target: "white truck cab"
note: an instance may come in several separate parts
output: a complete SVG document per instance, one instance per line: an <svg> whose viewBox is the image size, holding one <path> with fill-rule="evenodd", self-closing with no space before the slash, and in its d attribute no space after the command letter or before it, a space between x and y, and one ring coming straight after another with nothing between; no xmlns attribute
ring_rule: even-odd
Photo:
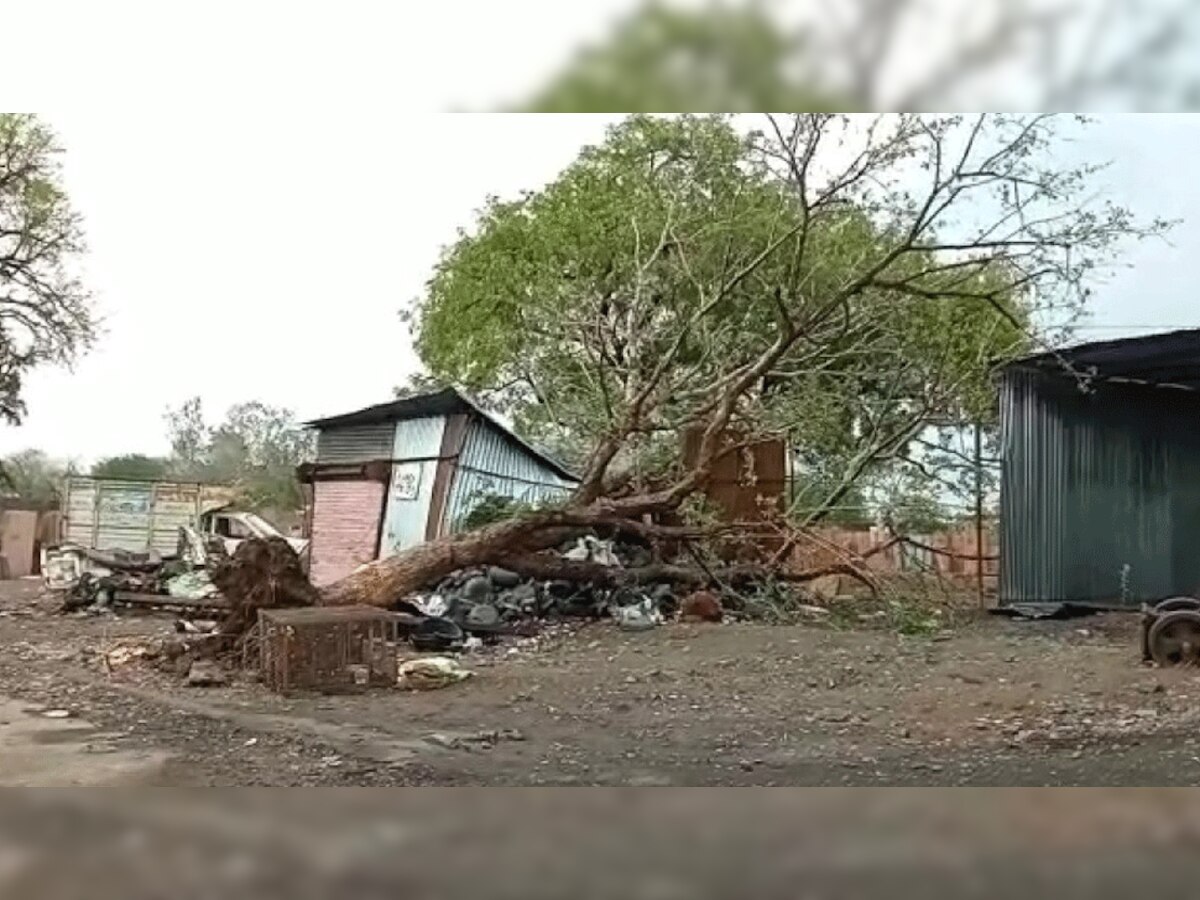
<svg viewBox="0 0 1200 900"><path fill-rule="evenodd" d="M303 557L310 543L305 539L283 535L273 524L253 513L239 511L226 507L205 511L200 517L199 528L202 535L220 537L228 553L232 554L243 540L253 537L263 538L274 537L284 537L299 556Z"/></svg>

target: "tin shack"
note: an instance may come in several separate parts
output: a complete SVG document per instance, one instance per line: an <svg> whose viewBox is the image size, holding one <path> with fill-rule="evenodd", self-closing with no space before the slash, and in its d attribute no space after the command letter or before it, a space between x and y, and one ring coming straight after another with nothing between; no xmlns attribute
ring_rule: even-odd
<svg viewBox="0 0 1200 900"><path fill-rule="evenodd" d="M401 399L305 423L317 432L317 460L302 468L301 478L313 488L310 520L312 581L319 586L336 581L362 564L461 529L468 513L488 496L502 496L533 505L564 499L578 481L570 471L526 442L459 391L447 390Z"/></svg>
<svg viewBox="0 0 1200 900"><path fill-rule="evenodd" d="M1063 603L1106 608L1128 608L1180 594L1200 595L1200 384L1200 330L1186 330L1135 338L1090 343L1016 360L1001 369L1001 544L1000 605Z"/></svg>

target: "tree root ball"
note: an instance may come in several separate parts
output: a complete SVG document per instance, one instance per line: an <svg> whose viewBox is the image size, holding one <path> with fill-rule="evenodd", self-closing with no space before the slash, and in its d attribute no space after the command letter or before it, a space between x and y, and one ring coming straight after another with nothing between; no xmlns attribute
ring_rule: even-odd
<svg viewBox="0 0 1200 900"><path fill-rule="evenodd" d="M242 541L231 558L219 560L209 572L213 582L230 604L230 613L223 629L224 634L240 634L249 630L257 621L257 610L264 608L289 608L317 605L318 593L303 571L298 557L286 540L279 536L265 539L253 538Z"/></svg>

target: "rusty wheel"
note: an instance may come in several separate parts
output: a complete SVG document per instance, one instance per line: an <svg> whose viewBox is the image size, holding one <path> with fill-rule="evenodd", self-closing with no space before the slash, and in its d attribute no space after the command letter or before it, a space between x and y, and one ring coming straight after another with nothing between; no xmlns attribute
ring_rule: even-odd
<svg viewBox="0 0 1200 900"><path fill-rule="evenodd" d="M1147 636L1150 654L1156 663L1161 666L1188 665L1200 664L1200 612L1192 610L1178 610L1161 615L1151 627Z"/></svg>

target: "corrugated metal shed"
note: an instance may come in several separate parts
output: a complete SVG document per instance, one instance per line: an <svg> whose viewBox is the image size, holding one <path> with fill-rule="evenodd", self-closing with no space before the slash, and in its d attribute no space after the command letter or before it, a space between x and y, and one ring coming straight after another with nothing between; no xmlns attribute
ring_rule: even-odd
<svg viewBox="0 0 1200 900"><path fill-rule="evenodd" d="M508 496L525 503L538 504L564 499L576 482L564 478L538 458L524 452L505 437L504 433L488 419L476 418L470 424L450 489L441 529L441 533L451 533L461 529L464 519L473 507L489 494Z"/></svg>
<svg viewBox="0 0 1200 900"><path fill-rule="evenodd" d="M392 422L379 422L374 424L354 425L324 429L318 431L317 464L349 464L391 458L395 430Z"/></svg>
<svg viewBox="0 0 1200 900"><path fill-rule="evenodd" d="M404 398L368 407L344 414L308 421L306 425L319 431L319 435L330 434L369 425L386 425L389 431L396 422L423 417L450 416L462 413L488 420L505 441L538 460L561 478L573 479L574 475L557 461L530 444L507 428L479 405L464 394L451 387L437 392ZM362 460L319 459L318 462L349 462ZM385 458L382 454L372 458Z"/></svg>
<svg viewBox="0 0 1200 900"><path fill-rule="evenodd" d="M436 472L446 420L445 416L424 416L396 422L394 435L392 476L385 522L382 555L388 555L423 542L425 538L433 495Z"/></svg>
<svg viewBox="0 0 1200 900"><path fill-rule="evenodd" d="M312 521L310 579L317 586L331 583L351 573L359 566L376 558L378 546L380 521L386 485L382 482L364 479L317 481L314 487L314 504Z"/></svg>
<svg viewBox="0 0 1200 900"><path fill-rule="evenodd" d="M463 517L487 494L503 494L531 504L563 499L576 482L570 472L511 432L472 401L455 390L444 391L407 398L307 423L318 431L318 458L307 471L316 488L312 512L312 570L315 583L326 583L346 575L363 561L368 534L372 536L372 554L389 555L461 527ZM387 466L381 477L360 478L373 466Z"/></svg>
<svg viewBox="0 0 1200 900"><path fill-rule="evenodd" d="M1178 594L1200 594L1200 429L1200 393L1191 386L1200 380L1200 332L1118 342L1105 342L1020 361L1004 370L1001 385L1002 472L1000 604L1023 602L1066 602L1107 607L1130 607ZM1155 374L1171 380L1154 384Z"/></svg>

